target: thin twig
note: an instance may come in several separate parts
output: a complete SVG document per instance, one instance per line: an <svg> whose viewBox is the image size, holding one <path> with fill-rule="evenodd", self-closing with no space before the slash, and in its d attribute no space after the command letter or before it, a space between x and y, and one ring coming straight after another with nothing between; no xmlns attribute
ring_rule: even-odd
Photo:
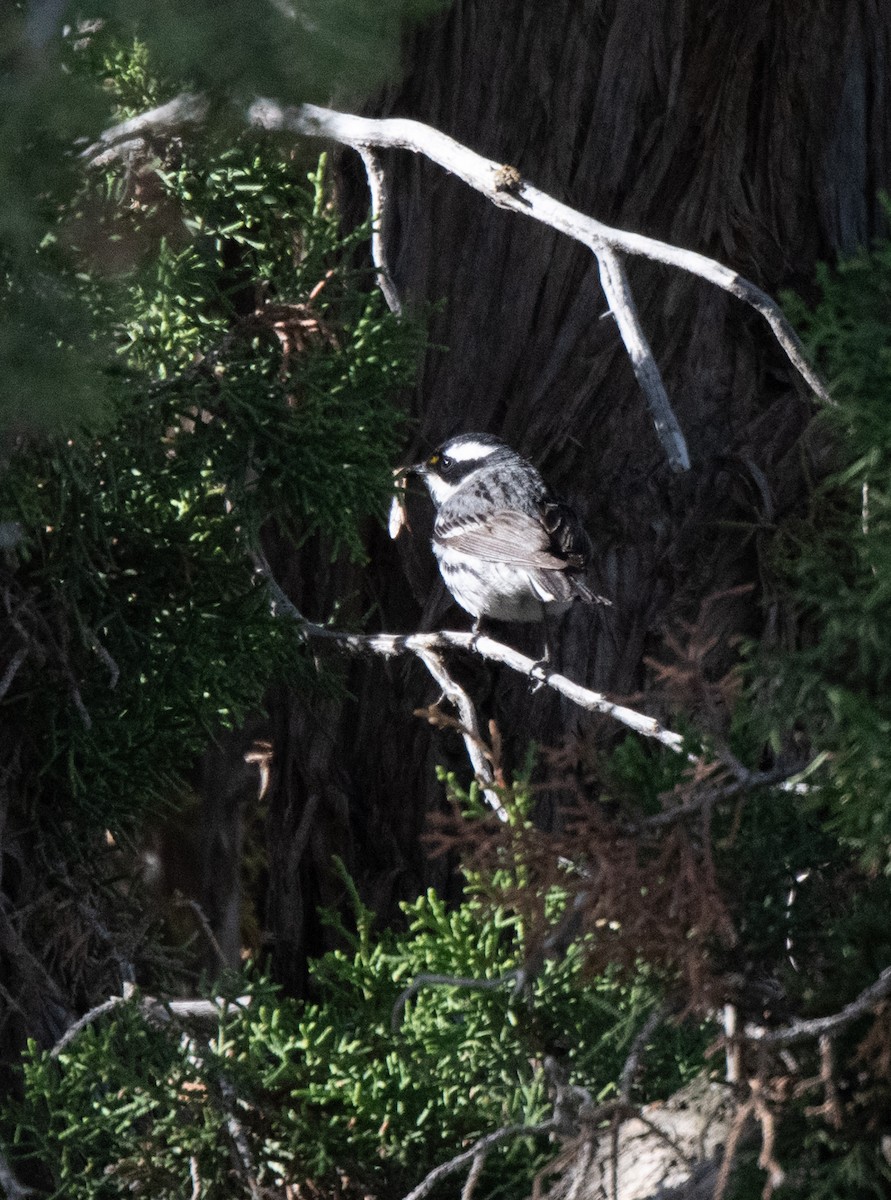
<svg viewBox="0 0 891 1200"><path fill-rule="evenodd" d="M508 822L508 814L497 792L493 787L494 773L491 763L484 752L475 707L466 692L454 679L446 668L441 655L431 650L420 650L417 656L424 664L447 698L457 709L461 725L462 736L469 759L486 801L502 822Z"/></svg>
<svg viewBox="0 0 891 1200"><path fill-rule="evenodd" d="M701 816L704 811L716 804L763 787L773 787L782 788L783 784L802 773L800 767L777 766L763 771L747 771L739 777L717 786L701 789L690 801L645 818L639 822L636 828L650 830L666 827L689 817Z"/></svg>
<svg viewBox="0 0 891 1200"><path fill-rule="evenodd" d="M825 1033L819 1038L820 1060L820 1069L819 1082L824 1088L824 1099L822 1104L805 1110L806 1115L824 1115L834 1129L841 1129L843 1122L842 1110L836 1082L832 1039Z"/></svg>
<svg viewBox="0 0 891 1200"><path fill-rule="evenodd" d="M71 1025L51 1049L50 1058L57 1058L62 1051L77 1037L82 1030L126 1000L124 994L112 997L91 1009Z"/></svg>
<svg viewBox="0 0 891 1200"><path fill-rule="evenodd" d="M618 1093L623 1102L630 1105L632 1089L649 1041L657 1028L663 1023L670 1010L667 1004L663 1003L654 1007L634 1039L620 1075L618 1085Z"/></svg>
<svg viewBox="0 0 891 1200"><path fill-rule="evenodd" d="M746 1025L743 1033L739 1035L739 1040L755 1043L761 1047L782 1048L808 1040L820 1038L824 1035L837 1032L873 1011L878 1003L891 995L891 966L883 971L875 982L868 987L857 997L837 1013L807 1020L794 1020L787 1025L773 1030L751 1024Z"/></svg>
<svg viewBox="0 0 891 1200"><path fill-rule="evenodd" d="M228 970L231 965L227 959L212 929L209 921L201 906L196 900L178 893L175 898L174 905L181 908L188 908L193 914L207 941L224 970Z"/></svg>
<svg viewBox="0 0 891 1200"><path fill-rule="evenodd" d="M78 713L85 729L89 731L92 727L92 719L82 698L79 688L72 678L69 684L69 689L74 706Z"/></svg>
<svg viewBox="0 0 891 1200"><path fill-rule="evenodd" d="M119 948L111 932L89 903L78 898L78 890L76 886L67 876L65 872L67 882L77 910L83 917L97 936L108 946L117 966L120 980L122 985L135 982L135 969L133 964Z"/></svg>
<svg viewBox="0 0 891 1200"><path fill-rule="evenodd" d="M593 1137L586 1137L582 1147L581 1153L577 1155L572 1167L573 1179L570 1187L566 1194L565 1200L577 1200L585 1183L587 1174L593 1157L595 1146L595 1141Z"/></svg>
<svg viewBox="0 0 891 1200"><path fill-rule="evenodd" d="M461 1200L471 1200L477 1184L484 1168L486 1160L486 1153L480 1152L474 1158L468 1175L461 1193Z"/></svg>
<svg viewBox="0 0 891 1200"><path fill-rule="evenodd" d="M636 1109L632 1115L649 1129L657 1138L666 1144L690 1172L695 1168L695 1160L683 1149L678 1140L655 1122L640 1109Z"/></svg>
<svg viewBox="0 0 891 1200"><path fill-rule="evenodd" d="M739 1043L734 1039L738 1028L738 1019L739 1015L737 1005L730 1003L726 1003L723 1008L723 1022L724 1034L727 1041L725 1048L725 1079L728 1084L735 1085L741 1081L741 1051Z"/></svg>
<svg viewBox="0 0 891 1200"><path fill-rule="evenodd" d="M619 1200L619 1147L621 1118L617 1110L611 1121L610 1132L611 1200Z"/></svg>
<svg viewBox="0 0 891 1200"><path fill-rule="evenodd" d="M250 995L246 994L231 1000L221 998L207 999L198 998L166 1000L163 1007L176 1017L207 1021L218 1021L231 1008L244 1009L250 1007L252 1000Z"/></svg>
<svg viewBox="0 0 891 1200"><path fill-rule="evenodd" d="M376 268L378 285L390 310L398 316L402 316L403 306L387 263L383 229L383 225L388 197L384 169L379 157L370 146L363 146L357 148L365 167L371 201L371 246L372 260Z"/></svg>
<svg viewBox="0 0 891 1200"><path fill-rule="evenodd" d="M609 1131L612 1143L611 1158L613 1166L612 1175L614 1187L618 1179L618 1171L619 1135L622 1125L629 1120L637 1120L653 1133L656 1138L665 1144L691 1172L696 1162L683 1148L675 1137L653 1120L639 1107L630 1103L619 1096L610 1100L605 1101L588 1111L583 1107L579 1114L579 1118L587 1128L593 1131L598 1125L608 1119L610 1123Z"/></svg>
<svg viewBox="0 0 891 1200"><path fill-rule="evenodd" d="M29 653L29 648L27 646L19 648L11 659L0 681L0 701L5 696L17 673Z"/></svg>
<svg viewBox="0 0 891 1200"><path fill-rule="evenodd" d="M601 284L630 358L635 375L647 401L657 434L673 470L681 471L690 469L690 459L686 440L672 408L653 354L642 328L637 308L621 258L614 248L601 241L592 246L599 263Z"/></svg>
<svg viewBox="0 0 891 1200"><path fill-rule="evenodd" d="M549 1133L553 1130L553 1121L548 1120L535 1125L526 1125L520 1124L502 1127L478 1139L470 1148L435 1168L409 1193L405 1196L403 1200L422 1200L438 1183L502 1142L511 1138L539 1136Z"/></svg>
<svg viewBox="0 0 891 1200"><path fill-rule="evenodd" d="M200 1200L202 1188L200 1175L197 1158L193 1155L189 1159L190 1176L192 1183L192 1187L191 1200Z"/></svg>
<svg viewBox="0 0 891 1200"><path fill-rule="evenodd" d="M422 988L429 986L448 986L476 990L495 990L514 979L516 972L512 971L493 979L483 979L442 974L425 973L417 975L407 987L402 991L394 1004L391 1016L391 1028L394 1033L399 1030L406 1005Z"/></svg>
<svg viewBox="0 0 891 1200"><path fill-rule="evenodd" d="M757 1164L767 1173L768 1181L762 1193L763 1200L769 1200L774 1190L783 1183L786 1174L775 1157L776 1123L774 1115L767 1106L762 1090L760 1080L752 1079L750 1083L754 1113L761 1127L762 1144Z"/></svg>
<svg viewBox="0 0 891 1200"><path fill-rule="evenodd" d="M238 1099L233 1087L225 1077L220 1076L217 1081L227 1128L237 1160L238 1173L249 1190L252 1200L261 1200L262 1190L258 1181L249 1140L242 1124L236 1115L235 1108ZM205 1066L203 1056L195 1055L199 1066Z"/></svg>
<svg viewBox="0 0 891 1200"><path fill-rule="evenodd" d="M97 655L109 671L109 689L114 690L120 678L120 669L116 661L91 630L85 630L89 646Z"/></svg>
<svg viewBox="0 0 891 1200"><path fill-rule="evenodd" d="M168 1022L171 1016L206 1021L218 1021L229 1007L249 1007L252 999L248 994L231 1001L220 999L178 999L161 1001L150 996L140 997L139 1010L144 1017L154 1022ZM50 1057L55 1058L86 1028L121 1004L131 1000L136 993L133 985L125 982L120 995L113 996L91 1009L72 1024L50 1050Z"/></svg>
<svg viewBox="0 0 891 1200"><path fill-rule="evenodd" d="M722 1160L714 1190L712 1200L723 1200L730 1176L738 1145L747 1123L755 1108L754 1099L749 1099L739 1107L727 1133Z"/></svg>

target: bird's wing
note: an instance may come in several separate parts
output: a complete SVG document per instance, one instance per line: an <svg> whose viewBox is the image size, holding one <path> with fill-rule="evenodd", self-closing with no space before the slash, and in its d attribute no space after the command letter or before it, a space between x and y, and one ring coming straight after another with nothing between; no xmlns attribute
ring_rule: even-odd
<svg viewBox="0 0 891 1200"><path fill-rule="evenodd" d="M582 565L582 556L577 552L566 554L542 521L531 515L514 510L497 510L476 518L456 517L441 514L434 526L434 542L444 548L472 555L485 561L509 564L534 569L561 570Z"/></svg>

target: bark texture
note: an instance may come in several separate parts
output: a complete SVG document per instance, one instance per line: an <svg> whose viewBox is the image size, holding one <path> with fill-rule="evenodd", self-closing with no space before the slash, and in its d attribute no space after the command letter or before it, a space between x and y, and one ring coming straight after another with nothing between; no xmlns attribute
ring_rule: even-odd
<svg viewBox="0 0 891 1200"><path fill-rule="evenodd" d="M413 431L406 461L458 430L492 430L527 455L582 513L597 547L597 588L615 602L606 614L577 609L563 622L561 660L566 674L619 697L648 690L647 657L665 657L664 635L695 616L705 598L749 582L756 590L710 607L714 672L727 669L730 635L774 636L776 618L761 552L763 537L801 497L804 485L801 441L812 406L759 317L716 289L660 267L636 261L629 268L641 315L691 450L693 468L681 477L669 472L602 293L593 256L563 237L502 211L419 157L394 152L384 159L391 199L384 232L391 272L403 297L417 305L440 301L412 407ZM374 114L408 116L430 123L587 213L719 258L775 295L785 288L806 289L816 264L867 244L883 227L878 192L891 184L891 9L875 0L717 4L703 0L458 0L410 39L405 78L373 106ZM457 737L432 733L411 711L436 695L419 667L353 666L346 672L351 698L318 708L286 695L274 704L275 748L270 824L272 883L269 914L282 976L297 986L301 956L322 946L310 912L332 894L330 852L344 855L364 894L384 917L444 867L426 861L419 837L427 813L442 802L432 765L463 760ZM362 574L295 571L292 583L311 616L327 616L335 599L351 592L390 631L466 622L443 598L419 506L413 518L415 536L392 547L378 531L369 531L370 567ZM465 670L486 716L495 717L515 753L533 737L547 746L571 735L609 737L604 722L582 720L544 692L531 697L523 682L470 665ZM343 194L347 211L367 211L362 168L345 160Z"/></svg>

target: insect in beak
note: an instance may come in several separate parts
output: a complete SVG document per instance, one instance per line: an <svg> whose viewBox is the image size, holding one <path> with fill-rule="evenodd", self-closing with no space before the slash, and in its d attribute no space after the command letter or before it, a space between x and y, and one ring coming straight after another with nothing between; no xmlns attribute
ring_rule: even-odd
<svg viewBox="0 0 891 1200"><path fill-rule="evenodd" d="M393 473L395 490L390 507L388 521L388 530L390 538L394 540L398 537L403 528L409 528L405 499L407 477L416 471L415 465L395 469Z"/></svg>

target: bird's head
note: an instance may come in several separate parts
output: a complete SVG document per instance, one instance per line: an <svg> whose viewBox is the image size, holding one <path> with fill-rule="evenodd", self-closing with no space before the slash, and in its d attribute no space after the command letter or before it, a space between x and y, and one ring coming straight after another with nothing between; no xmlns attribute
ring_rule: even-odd
<svg viewBox="0 0 891 1200"><path fill-rule="evenodd" d="M493 465L494 461L512 457L514 453L506 444L489 434L471 433L453 437L444 442L426 459L407 469L423 479L437 508L446 502L468 478L482 468Z"/></svg>

